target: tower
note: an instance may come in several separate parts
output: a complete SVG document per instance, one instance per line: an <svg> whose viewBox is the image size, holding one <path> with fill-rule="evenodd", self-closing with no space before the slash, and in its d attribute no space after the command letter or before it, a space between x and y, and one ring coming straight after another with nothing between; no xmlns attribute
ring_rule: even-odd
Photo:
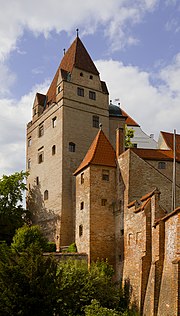
<svg viewBox="0 0 180 316"><path fill-rule="evenodd" d="M29 207L35 215L36 222L42 226L47 234L49 239L53 241L55 240L58 247L68 245L74 241L75 213L75 180L72 174L80 164L97 132L101 121L105 134L109 137L109 112L108 91L105 83L100 80L99 72L93 62L78 35L65 54L45 96L37 92L33 106L32 121L27 124L27 169L29 172L28 182L29 194Z"/></svg>

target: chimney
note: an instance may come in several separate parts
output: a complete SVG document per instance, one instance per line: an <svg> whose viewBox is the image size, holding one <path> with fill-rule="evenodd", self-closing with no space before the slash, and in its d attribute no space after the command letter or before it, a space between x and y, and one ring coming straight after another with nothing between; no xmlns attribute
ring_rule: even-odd
<svg viewBox="0 0 180 316"><path fill-rule="evenodd" d="M116 157L118 158L120 154L122 154L125 150L125 133L124 128L120 127L122 128L117 128L116 131Z"/></svg>

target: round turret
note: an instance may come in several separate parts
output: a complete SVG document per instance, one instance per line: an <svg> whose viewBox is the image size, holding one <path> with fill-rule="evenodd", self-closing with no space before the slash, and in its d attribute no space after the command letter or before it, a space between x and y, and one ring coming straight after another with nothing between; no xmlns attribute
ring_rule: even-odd
<svg viewBox="0 0 180 316"><path fill-rule="evenodd" d="M112 104L112 101L110 101L109 110L109 116L112 117L120 117L124 116L122 114L122 112L119 106Z"/></svg>

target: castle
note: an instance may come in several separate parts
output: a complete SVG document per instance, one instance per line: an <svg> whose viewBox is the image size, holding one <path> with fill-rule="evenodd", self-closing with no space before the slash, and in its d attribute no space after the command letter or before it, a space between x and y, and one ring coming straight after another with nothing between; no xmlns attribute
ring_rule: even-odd
<svg viewBox="0 0 180 316"><path fill-rule="evenodd" d="M27 168L29 175L27 184L29 189L28 202L29 208L33 210L35 222L39 223L50 240L56 242L58 252L63 247L75 242L78 251L87 253L89 263L98 258L107 258L114 267L118 279L129 279L132 289L132 298L139 308L142 315L180 315L180 206L180 149L180 135L176 135L176 156L173 145L173 134L164 132L160 133L158 145L151 136L146 135L135 121L118 106L109 101L109 93L105 82L101 81L99 73L78 35L64 55L46 95L37 93L33 105L32 121L27 124ZM134 129L133 148L126 149L124 144L125 132L125 124Z"/></svg>

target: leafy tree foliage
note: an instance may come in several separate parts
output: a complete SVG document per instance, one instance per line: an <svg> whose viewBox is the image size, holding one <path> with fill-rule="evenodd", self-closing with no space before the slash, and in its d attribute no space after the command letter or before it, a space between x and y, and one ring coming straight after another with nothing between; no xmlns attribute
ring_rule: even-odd
<svg viewBox="0 0 180 316"><path fill-rule="evenodd" d="M22 172L18 172L8 176L4 175L0 180L0 241L5 240L9 244L10 244L14 235L16 229L22 226L26 222L30 221L30 215L28 211L24 209L22 204L23 198L23 192L26 189L24 181L28 173Z"/></svg>
<svg viewBox="0 0 180 316"><path fill-rule="evenodd" d="M118 312L112 309L109 309L105 307L100 306L99 302L96 300L92 300L92 301L91 305L86 306L85 309L85 316L117 316L122 315L120 316L124 315L122 313L118 313Z"/></svg>
<svg viewBox="0 0 180 316"><path fill-rule="evenodd" d="M56 308L57 296L57 282L56 273L57 263L50 257L47 258L42 255L36 247L32 246L27 251L20 254L9 248L5 245L1 245L0 248L0 316L12 316L16 315L29 316L31 315L36 316L53 316Z"/></svg>
<svg viewBox="0 0 180 316"><path fill-rule="evenodd" d="M48 245L47 247L48 241L44 236L39 226L37 225L33 226L23 225L25 226L18 228L13 238L13 242L12 242L11 246L19 252L25 251L26 249L32 245L34 245L38 248L44 251L46 251L48 247Z"/></svg>
<svg viewBox="0 0 180 316"><path fill-rule="evenodd" d="M125 148L132 148L133 146L133 142L132 144L131 140L134 136L134 131L132 128L128 129L126 125L125 127Z"/></svg>

